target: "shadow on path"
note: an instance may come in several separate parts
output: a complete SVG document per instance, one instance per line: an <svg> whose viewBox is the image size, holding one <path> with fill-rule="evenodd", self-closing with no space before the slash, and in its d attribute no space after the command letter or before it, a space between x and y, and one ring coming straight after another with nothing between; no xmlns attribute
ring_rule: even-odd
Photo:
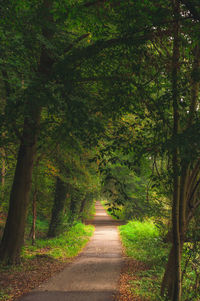
<svg viewBox="0 0 200 301"><path fill-rule="evenodd" d="M112 296L114 296L115 292L116 291L101 291L95 290L97 291L69 291L65 292L57 291L34 292L31 294L26 296L26 297L27 298L22 300L30 301L34 300L35 301L47 301L45 300L52 301L73 301L82 300L86 301L90 300L97 301L101 300L102 301L108 301L112 300Z"/></svg>

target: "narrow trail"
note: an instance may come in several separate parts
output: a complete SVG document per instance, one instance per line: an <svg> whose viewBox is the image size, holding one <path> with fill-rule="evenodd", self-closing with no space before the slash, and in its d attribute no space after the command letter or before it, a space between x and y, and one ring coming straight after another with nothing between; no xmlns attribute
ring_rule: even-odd
<svg viewBox="0 0 200 301"><path fill-rule="evenodd" d="M121 270L123 263L122 250L117 229L118 221L114 221L107 214L100 202L96 202L96 214L94 219L91 223L95 226L95 232L93 237L84 250L73 263L69 264L64 270L39 287L20 299L22 301L112 301L113 297L116 293Z"/></svg>

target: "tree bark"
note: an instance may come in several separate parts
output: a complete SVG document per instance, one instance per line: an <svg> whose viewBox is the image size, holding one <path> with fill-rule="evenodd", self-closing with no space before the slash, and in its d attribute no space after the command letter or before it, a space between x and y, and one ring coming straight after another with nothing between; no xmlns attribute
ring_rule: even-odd
<svg viewBox="0 0 200 301"><path fill-rule="evenodd" d="M80 210L81 204L81 203L79 199L80 197L80 193L81 193L78 189L74 188L71 192L70 205L71 223L75 222L73 221L79 217Z"/></svg>
<svg viewBox="0 0 200 301"><path fill-rule="evenodd" d="M179 109L178 105L179 101L178 82L179 58L180 57L179 50L179 28L180 4L178 0L172 0L173 14L174 18L173 39L173 46L172 69L172 90L173 112L173 131L172 136L174 143L172 152L173 186L172 214L172 224L173 242L171 251L169 255L168 261L162 284L161 293L163 296L166 289L168 296L172 301L181 301L181 250L180 227L180 178L179 174L180 170L179 154L179 150L177 138L179 131Z"/></svg>
<svg viewBox="0 0 200 301"><path fill-rule="evenodd" d="M170 299L172 298L173 292L173 288L174 278L175 274L173 273L175 264L175 251L173 245L172 246L169 255L167 264L166 266L164 275L162 280L161 289L161 296L164 296L167 288L167 294Z"/></svg>
<svg viewBox="0 0 200 301"><path fill-rule="evenodd" d="M200 179L198 180L199 169L200 167L200 162L198 158L196 162L190 160L190 158L182 158L181 164L180 177L179 174L179 160L178 146L173 151L173 161L174 189L172 214L173 236L173 245L169 255L168 261L162 283L161 291L161 295L164 295L165 291L167 290L170 300L177 301L181 300L181 258L183 246L186 238L186 231L190 220L194 213L196 206L197 190L200 183ZM173 8L175 20L174 25L174 39L173 56L172 79L173 101L174 123L173 134L175 142L175 138L179 132L179 111L178 104L179 100L178 93L178 76L179 54L179 0L173 0ZM187 129L193 124L197 107L199 91L199 78L194 76L198 74L200 65L200 50L198 45L194 49L194 59L191 80L191 97L189 114L186 129ZM193 171L191 169L194 164Z"/></svg>
<svg viewBox="0 0 200 301"><path fill-rule="evenodd" d="M47 236L50 237L55 237L58 233L59 235L60 225L61 227L63 213L66 199L67 188L65 183L58 177L57 176L56 183L56 187L55 192L54 203L53 205L51 219Z"/></svg>
<svg viewBox="0 0 200 301"><path fill-rule="evenodd" d="M181 164L182 167L180 185L179 215L179 250L178 254L180 257L181 262L182 249L186 238L186 233L188 225L192 217L194 216L195 210L200 204L197 198L198 197L197 190L200 184L200 179L198 178L200 163L198 159L194 166L192 171L191 166L187 160ZM174 245L174 240L173 245L170 252L165 272L162 283L161 289L161 293L162 297L167 289L170 300L177 300L179 299L172 299L178 297L171 294L174 290L175 276L174 268L176 264L175 260L176 256ZM196 88L194 92L194 86L192 89L192 94L191 107L193 111L195 111L194 102L194 95L198 95L197 91L198 87L195 83ZM194 118L189 118L189 123L187 124L192 124ZM194 116L193 112L190 113ZM178 221L176 218L175 223Z"/></svg>
<svg viewBox="0 0 200 301"><path fill-rule="evenodd" d="M2 146L2 148L0 148L0 152L2 157L2 161L1 174L1 197L2 201L3 201L5 193L5 183L6 167L6 159L5 161L6 155L5 150Z"/></svg>
<svg viewBox="0 0 200 301"><path fill-rule="evenodd" d="M179 163L179 149L177 143L177 136L179 132L179 109L178 104L179 100L178 83L179 57L179 22L178 20L180 16L180 4L178 0L173 0L173 4L174 24L174 40L173 47L172 70L172 87L173 109L173 123L174 121L173 130L173 137L175 144L173 150L172 156L173 170L173 191L172 214L172 221L173 239L174 261L174 274L172 286L170 289L171 294L170 296L171 300L176 301L181 301L181 252L180 229L179 219L180 217L180 181L179 172L180 168ZM169 294L169 287L168 292Z"/></svg>
<svg viewBox="0 0 200 301"><path fill-rule="evenodd" d="M20 262L20 254L24 239L25 226L26 216L31 186L33 166L36 155L36 146L40 123L42 106L35 94L35 99L29 99L25 104L25 114L24 119L23 132L17 158L17 163L12 187L10 197L8 215L0 247L0 260L6 264L14 264ZM38 68L35 76L43 80L47 80L51 74L52 66L54 62L50 56L49 50L42 46ZM42 32L45 38L49 39L53 36L54 32L48 23L53 22L50 9L53 1L45 0L43 2L43 6L45 10Z"/></svg>
<svg viewBox="0 0 200 301"><path fill-rule="evenodd" d="M17 163L12 187L11 191L8 215L0 248L0 259L3 263L8 264L14 264L19 263L20 259L20 254L24 239L25 223L26 219L26 215L31 185L33 165L35 157L36 151L36 144L39 124L40 122L41 109L36 105L32 105L29 109L29 116L25 117L24 125L23 134L21 142L18 153Z"/></svg>
<svg viewBox="0 0 200 301"><path fill-rule="evenodd" d="M83 217L82 215L85 208L85 207L87 200L87 195L86 198L85 196L81 202L81 204L79 212L79 218L80 216L83 223L83 220L84 222Z"/></svg>
<svg viewBox="0 0 200 301"><path fill-rule="evenodd" d="M32 225L31 230L29 236L31 239L32 237L32 245L36 244L35 243L36 235L36 227L37 211L37 195L38 193L37 188L36 188L33 195L32 206Z"/></svg>

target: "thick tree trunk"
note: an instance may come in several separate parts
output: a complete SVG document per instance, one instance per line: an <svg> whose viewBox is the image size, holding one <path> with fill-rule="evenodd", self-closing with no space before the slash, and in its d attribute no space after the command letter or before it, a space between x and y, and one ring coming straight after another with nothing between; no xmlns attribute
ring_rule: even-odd
<svg viewBox="0 0 200 301"><path fill-rule="evenodd" d="M1 244L0 249L0 260L6 264L14 264L20 262L20 254L21 248L23 244L24 238L25 225L27 208L31 186L33 164L35 159L37 134L40 121L41 109L34 104L29 111L29 117L26 117L24 123L23 135L21 143L19 148L16 168L12 187L10 197L10 203L7 219Z"/></svg>
<svg viewBox="0 0 200 301"><path fill-rule="evenodd" d="M175 257L175 251L173 246L172 245L169 255L168 260L165 271L162 281L161 290L161 296L164 296L165 293L167 288L167 294L170 299L172 299L173 293L173 287L174 279L175 273L174 275Z"/></svg>
<svg viewBox="0 0 200 301"><path fill-rule="evenodd" d="M37 101L33 101L33 99L29 99L27 103L25 103L26 107L22 137L18 153L17 163L12 187L10 197L9 208L8 215L0 248L0 260L7 264L13 264L19 262L21 248L23 244L25 228L26 214L31 186L33 166L36 154L36 145L41 115L41 105L38 98ZM36 74L40 80L42 74L42 79L47 81L49 76L51 75L52 66L54 62L51 57L49 51L43 46L41 50L40 60ZM45 38L51 39L54 33L49 23L53 22L52 18L51 9L52 1L44 0L43 3L44 13L45 11L42 32Z"/></svg>
<svg viewBox="0 0 200 301"><path fill-rule="evenodd" d="M162 280L161 289L161 296L163 296L166 294L169 300L173 300L174 296L174 286L176 274L174 273L175 261L175 250L174 245L172 245L168 258L167 264L166 266L164 275ZM184 242L180 242L180 255L182 255L183 243Z"/></svg>
<svg viewBox="0 0 200 301"><path fill-rule="evenodd" d="M47 236L50 237L54 237L58 234L60 229L58 228L61 226L63 213L66 199L67 188L65 183L58 177L57 177L56 181L56 185L54 202L52 210L52 214L48 232Z"/></svg>

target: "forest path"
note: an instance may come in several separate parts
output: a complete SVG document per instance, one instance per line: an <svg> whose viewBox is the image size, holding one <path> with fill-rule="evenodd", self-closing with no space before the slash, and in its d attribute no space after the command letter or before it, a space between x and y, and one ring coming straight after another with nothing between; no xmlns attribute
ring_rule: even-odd
<svg viewBox="0 0 200 301"><path fill-rule="evenodd" d="M39 287L20 299L22 301L102 301L112 301L113 297L116 293L121 270L123 263L122 250L117 228L119 222L112 219L106 212L100 202L96 202L96 214L94 218L91 222L95 227L95 232L93 237L84 250L73 263L69 264L64 270Z"/></svg>

